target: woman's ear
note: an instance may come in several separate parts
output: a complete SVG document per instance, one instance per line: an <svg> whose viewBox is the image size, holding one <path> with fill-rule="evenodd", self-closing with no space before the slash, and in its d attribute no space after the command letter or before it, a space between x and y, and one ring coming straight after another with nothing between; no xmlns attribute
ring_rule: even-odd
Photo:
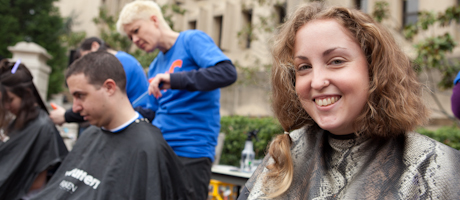
<svg viewBox="0 0 460 200"><path fill-rule="evenodd" d="M154 23L157 28L159 24L159 22L158 17L156 15L152 15L150 18L150 20Z"/></svg>

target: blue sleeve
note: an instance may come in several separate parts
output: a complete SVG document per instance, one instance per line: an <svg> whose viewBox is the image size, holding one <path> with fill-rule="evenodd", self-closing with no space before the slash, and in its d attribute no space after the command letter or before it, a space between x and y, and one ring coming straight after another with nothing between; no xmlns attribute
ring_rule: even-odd
<svg viewBox="0 0 460 200"><path fill-rule="evenodd" d="M117 53L117 57L123 65L125 71L126 77L126 92L129 99L132 104L134 101L133 107L141 106L142 107L147 107L148 98L144 97L147 95L142 96L148 89L149 84L145 73L142 67L138 61L132 56L124 52Z"/></svg>
<svg viewBox="0 0 460 200"><path fill-rule="evenodd" d="M230 60L215 44L211 37L210 37L205 33L201 31L197 30L192 32L194 34L189 34L185 40L186 44L187 53L191 56L197 65L201 68L206 68L214 66L218 63L225 60Z"/></svg>
<svg viewBox="0 0 460 200"><path fill-rule="evenodd" d="M183 89L191 91L208 91L213 90L219 88L228 86L235 82L237 78L236 70L234 66L229 60L225 60L216 64L217 65L207 68L201 68L198 70L196 70L185 72L174 73L170 74L171 89Z"/></svg>
<svg viewBox="0 0 460 200"><path fill-rule="evenodd" d="M460 79L460 72L459 72L454 80L454 85L456 85Z"/></svg>

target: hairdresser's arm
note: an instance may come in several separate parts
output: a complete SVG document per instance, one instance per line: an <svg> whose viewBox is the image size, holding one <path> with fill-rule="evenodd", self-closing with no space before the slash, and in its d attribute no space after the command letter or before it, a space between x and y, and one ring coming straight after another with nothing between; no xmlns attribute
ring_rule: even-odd
<svg viewBox="0 0 460 200"><path fill-rule="evenodd" d="M219 88L228 86L235 82L237 78L237 73L235 68L231 61L227 60L218 63L214 66L207 68L201 68L197 70L175 73L170 74L171 89L183 89L191 91L210 91Z"/></svg>
<svg viewBox="0 0 460 200"><path fill-rule="evenodd" d="M66 110L64 117L65 118L65 122L69 122L67 123L74 122L83 122L85 121L83 117L78 113L73 112L72 109L67 109L69 110Z"/></svg>
<svg viewBox="0 0 460 200"><path fill-rule="evenodd" d="M454 115L459 119L460 119L460 84L455 84L453 88L453 92L451 98L451 108Z"/></svg>
<svg viewBox="0 0 460 200"><path fill-rule="evenodd" d="M154 111L150 109L141 107L142 106L138 106L133 109L136 111L145 118L146 118L150 121L148 122L152 122L155 117L155 111Z"/></svg>
<svg viewBox="0 0 460 200"><path fill-rule="evenodd" d="M50 111L49 117L50 117L54 124L59 125L59 126L66 122L83 122L84 120L82 116L78 113L76 113L72 112L72 109L66 110L62 107L58 105L54 105L54 109Z"/></svg>

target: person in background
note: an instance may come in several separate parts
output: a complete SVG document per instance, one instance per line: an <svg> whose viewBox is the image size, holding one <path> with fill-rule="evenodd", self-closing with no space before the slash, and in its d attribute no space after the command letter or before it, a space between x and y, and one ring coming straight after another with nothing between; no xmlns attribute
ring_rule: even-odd
<svg viewBox="0 0 460 200"><path fill-rule="evenodd" d="M273 111L286 132L276 137L271 143L266 157L245 185L238 199L417 199L459 199L460 172L457 168L460 164L460 152L432 139L411 131L427 121L429 113L421 98L421 86L413 69L410 60L401 50L390 33L368 15L358 10L341 7L329 7L317 2L303 5L296 10L282 26L274 41L273 50L273 65L271 79L273 91Z"/></svg>
<svg viewBox="0 0 460 200"><path fill-rule="evenodd" d="M89 199L93 200L104 199L116 200L135 199L153 199L171 200L194 199L190 188L183 179L187 176L179 160L171 148L163 138L160 130L149 122L133 109L126 92L126 79L123 67L117 58L109 53L100 51L90 53L75 61L69 68L65 75L69 90L73 97L73 111L79 113L92 125L84 131L69 154L48 184L35 198L44 200L55 199Z"/></svg>
<svg viewBox="0 0 460 200"><path fill-rule="evenodd" d="M457 119L460 119L460 86L458 83L460 80L460 72L459 72L456 77L454 81L454 84L451 99L451 109L454 115Z"/></svg>
<svg viewBox="0 0 460 200"><path fill-rule="evenodd" d="M77 50L75 60L91 52L94 52L100 50L113 54L122 64L126 74L127 82L126 89L128 97L132 104L134 101L133 107L145 117L153 120L152 112L146 109L142 109L147 107L148 98L142 96L148 88L148 83L146 75L140 63L132 56L126 52L113 50L102 39L95 37L91 37L86 39L82 42ZM50 117L55 124L61 125L65 122L84 122L85 120L77 113L72 112L72 109L65 110L62 106L56 106L56 108L50 112Z"/></svg>
<svg viewBox="0 0 460 200"><path fill-rule="evenodd" d="M33 77L29 70L19 61L12 63L5 59L0 61L0 199L28 199L32 197L45 186L50 177L68 153L68 151L57 129L48 116L47 110L41 98L32 81Z"/></svg>
<svg viewBox="0 0 460 200"><path fill-rule="evenodd" d="M181 32L176 32L171 29L163 17L160 7L153 1L138 0L126 4L121 11L117 23L117 30L122 34L126 35L141 49L146 52L152 52L158 48L159 53L149 67L148 78L152 80L149 86L149 93L155 97L150 96L149 106L155 113L153 124L161 129L165 139L179 157L191 176L189 180L193 185L198 199L202 200L207 199L212 164L215 154L215 148L220 128L220 88L230 85L236 81L237 77L236 69L228 57L220 50L206 33L198 30L189 30Z"/></svg>

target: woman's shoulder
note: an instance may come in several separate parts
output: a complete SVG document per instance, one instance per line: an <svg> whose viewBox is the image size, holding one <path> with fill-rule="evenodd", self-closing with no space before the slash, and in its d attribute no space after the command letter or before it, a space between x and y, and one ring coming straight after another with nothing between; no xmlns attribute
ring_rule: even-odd
<svg viewBox="0 0 460 200"><path fill-rule="evenodd" d="M460 151L450 147L427 136L414 132L407 132L405 138L404 147L403 160L406 166L408 166L409 170L423 169L426 168L431 169L433 173L438 172L442 174L448 172L457 171L457 168L460 164ZM458 177L460 174L456 173Z"/></svg>
<svg viewBox="0 0 460 200"><path fill-rule="evenodd" d="M425 152L434 151L450 152L456 155L460 155L460 151L457 150L444 144L429 137L416 132L407 132L406 134L405 147L406 150L414 152L415 151L421 151Z"/></svg>
<svg viewBox="0 0 460 200"><path fill-rule="evenodd" d="M35 127L42 127L54 129L56 128L54 123L51 120L47 112L41 109L39 109L39 113L37 117L37 118L32 121L31 120L31 125L33 125Z"/></svg>

